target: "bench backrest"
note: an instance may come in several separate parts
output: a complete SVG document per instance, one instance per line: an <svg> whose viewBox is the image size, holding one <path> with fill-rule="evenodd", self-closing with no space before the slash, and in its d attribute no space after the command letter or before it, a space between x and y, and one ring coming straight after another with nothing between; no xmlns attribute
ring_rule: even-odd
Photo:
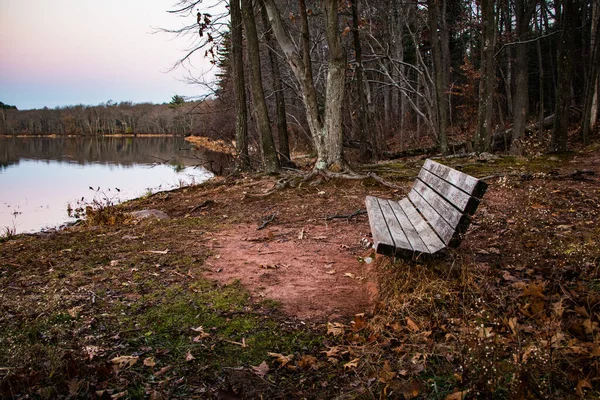
<svg viewBox="0 0 600 400"><path fill-rule="evenodd" d="M455 246L460 243L461 237L471 223L471 217L476 210L487 188L487 184L482 181L464 173L428 159L421 170L408 196L411 201L436 232L445 244L449 246Z"/></svg>

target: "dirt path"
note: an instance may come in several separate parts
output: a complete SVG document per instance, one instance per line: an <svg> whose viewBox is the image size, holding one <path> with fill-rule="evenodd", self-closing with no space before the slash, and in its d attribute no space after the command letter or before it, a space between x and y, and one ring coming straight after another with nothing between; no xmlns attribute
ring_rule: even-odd
<svg viewBox="0 0 600 400"><path fill-rule="evenodd" d="M208 259L206 277L227 284L239 279L255 297L271 299L281 303L284 312L301 319L312 319L329 320L370 311L376 292L376 285L369 279L370 265L361 260L369 254L360 244L361 236L357 225L344 222L335 222L297 227L275 227L269 230L257 231L255 225L241 224L234 229L217 233L212 237L214 255Z"/></svg>

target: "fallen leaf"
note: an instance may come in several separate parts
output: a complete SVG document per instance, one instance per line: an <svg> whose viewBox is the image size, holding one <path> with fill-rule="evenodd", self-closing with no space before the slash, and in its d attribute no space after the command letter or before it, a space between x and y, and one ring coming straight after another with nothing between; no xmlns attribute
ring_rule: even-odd
<svg viewBox="0 0 600 400"><path fill-rule="evenodd" d="M343 335L345 331L346 326L340 323L336 322L332 323L328 321L327 328L327 334L332 334L335 336Z"/></svg>
<svg viewBox="0 0 600 400"><path fill-rule="evenodd" d="M358 366L360 359L358 358L356 358L344 364L344 369L349 369L358 367Z"/></svg>
<svg viewBox="0 0 600 400"><path fill-rule="evenodd" d="M122 391L124 392L121 392L111 395L111 400L117 400L126 397L128 392L126 391Z"/></svg>
<svg viewBox="0 0 600 400"><path fill-rule="evenodd" d="M68 310L69 315L73 318L77 318L78 317L80 312L83 308L84 307L80 305L72 308Z"/></svg>
<svg viewBox="0 0 600 400"><path fill-rule="evenodd" d="M503 272L502 270L503 278L505 281L514 282L521 280L517 278L510 274L508 271L504 270Z"/></svg>
<svg viewBox="0 0 600 400"><path fill-rule="evenodd" d="M406 320L407 325L410 331L414 332L418 332L420 329L419 327L411 318L407 317Z"/></svg>
<svg viewBox="0 0 600 400"><path fill-rule="evenodd" d="M545 287L545 283L543 282L533 282L523 288L523 295L527 296L528 295L533 297L544 298L543 291Z"/></svg>
<svg viewBox="0 0 600 400"><path fill-rule="evenodd" d="M576 394L579 396L584 396L584 394L585 394L583 389L591 389L593 388L590 382L586 380L579 380L579 381L576 388Z"/></svg>
<svg viewBox="0 0 600 400"><path fill-rule="evenodd" d="M116 372L125 368L132 366L138 361L139 357L135 356L119 356L121 357L116 357L110 360L114 365Z"/></svg>
<svg viewBox="0 0 600 400"><path fill-rule="evenodd" d="M103 351L97 346L85 346L84 349L90 360L91 360Z"/></svg>
<svg viewBox="0 0 600 400"><path fill-rule="evenodd" d="M445 400L461 400L466 399L466 395L468 394L470 390L469 389L462 391L458 391L450 394L445 397Z"/></svg>
<svg viewBox="0 0 600 400"><path fill-rule="evenodd" d="M255 374L260 377L263 378L269 371L270 370L268 365L265 360L260 365L256 366L252 366L252 369Z"/></svg>
<svg viewBox="0 0 600 400"><path fill-rule="evenodd" d="M174 368L174 367L169 365L162 368L158 371L154 373L154 376L157 377L161 376Z"/></svg>
<svg viewBox="0 0 600 400"><path fill-rule="evenodd" d="M286 365L290 362L291 362L294 356L293 354L286 356L282 354L278 353L274 353L268 352L270 353L266 353L271 357L277 358L276 359L276 361L280 363L282 367Z"/></svg>
<svg viewBox="0 0 600 400"><path fill-rule="evenodd" d="M509 327L514 336L515 334L516 336L518 329L519 325L518 322L518 318L516 317L512 317L514 318L510 318L508 322Z"/></svg>
<svg viewBox="0 0 600 400"><path fill-rule="evenodd" d="M366 325L366 321L364 312L360 314L356 314L352 322L351 321L352 326L352 330L357 331L362 330Z"/></svg>
<svg viewBox="0 0 600 400"><path fill-rule="evenodd" d="M554 313L557 317L562 317L562 316L564 312L563 299L560 299L559 301L552 304L552 308Z"/></svg>
<svg viewBox="0 0 600 400"><path fill-rule="evenodd" d="M195 359L195 358L191 353L191 351L188 351L186 355L186 362L189 362Z"/></svg>
<svg viewBox="0 0 600 400"><path fill-rule="evenodd" d="M335 346L326 351L322 351L322 353L325 353L327 357L337 357L339 356L340 348L339 346Z"/></svg>
<svg viewBox="0 0 600 400"><path fill-rule="evenodd" d="M144 358L143 364L144 366L151 367L151 368L155 366L156 365L156 361L155 361L154 357L149 357L145 359Z"/></svg>
<svg viewBox="0 0 600 400"><path fill-rule="evenodd" d="M580 306L576 306L575 308L574 306L574 311L581 316L588 319L591 317L585 308L586 307Z"/></svg>
<svg viewBox="0 0 600 400"><path fill-rule="evenodd" d="M356 278L355 274L349 273L345 273L344 276L347 277L354 279Z"/></svg>
<svg viewBox="0 0 600 400"><path fill-rule="evenodd" d="M312 369L317 370L319 367L317 358L313 356L309 355L303 355L299 361L298 360L297 364L300 368L307 369L311 368Z"/></svg>
<svg viewBox="0 0 600 400"><path fill-rule="evenodd" d="M379 382L385 383L389 383L397 374L396 372L392 371L392 369L388 361L386 360L379 374Z"/></svg>
<svg viewBox="0 0 600 400"><path fill-rule="evenodd" d="M586 334L593 334L594 330L597 328L598 324L597 322L592 322L592 320L591 319L587 319L583 322L583 326Z"/></svg>
<svg viewBox="0 0 600 400"><path fill-rule="evenodd" d="M333 270L327 271L326 270L326 274L332 275L336 273L336 271L334 268Z"/></svg>

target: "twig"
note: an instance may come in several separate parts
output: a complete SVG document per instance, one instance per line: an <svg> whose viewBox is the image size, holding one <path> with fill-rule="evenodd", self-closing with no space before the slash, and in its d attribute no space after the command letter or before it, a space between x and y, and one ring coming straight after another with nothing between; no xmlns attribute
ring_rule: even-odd
<svg viewBox="0 0 600 400"><path fill-rule="evenodd" d="M190 214L197 210L207 206L215 203L214 201L209 199L204 201L198 205L192 208L189 212L189 214Z"/></svg>
<svg viewBox="0 0 600 400"><path fill-rule="evenodd" d="M276 217L276 214L273 214L269 215L257 229L257 230L261 230L265 228L268 224L274 221Z"/></svg>
<svg viewBox="0 0 600 400"><path fill-rule="evenodd" d="M360 209L348 215L337 215L329 216L325 219L328 221L339 218L345 218L348 220L349 220L354 217L360 215L365 214L368 212L364 209Z"/></svg>

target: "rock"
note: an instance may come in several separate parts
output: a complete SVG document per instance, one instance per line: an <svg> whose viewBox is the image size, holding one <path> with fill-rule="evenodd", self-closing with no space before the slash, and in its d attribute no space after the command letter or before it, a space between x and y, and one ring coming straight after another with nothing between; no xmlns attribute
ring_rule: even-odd
<svg viewBox="0 0 600 400"><path fill-rule="evenodd" d="M153 209L150 209L146 210L141 210L128 213L135 219L140 219L155 218L161 220L166 219L170 219L170 217L164 212L159 210Z"/></svg>

